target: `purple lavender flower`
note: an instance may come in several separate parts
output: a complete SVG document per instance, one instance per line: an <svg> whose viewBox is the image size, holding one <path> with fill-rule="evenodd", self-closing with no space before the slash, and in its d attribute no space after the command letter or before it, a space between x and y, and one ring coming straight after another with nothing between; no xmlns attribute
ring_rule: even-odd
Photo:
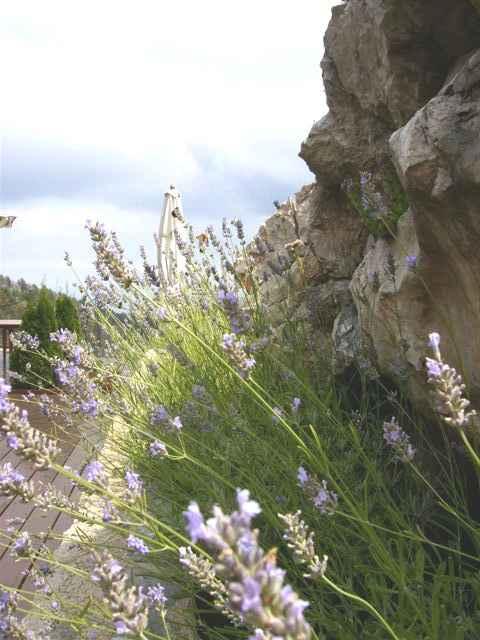
<svg viewBox="0 0 480 640"><path fill-rule="evenodd" d="M230 334L224 334L221 346L237 369L242 378L248 378L252 369L253 369L256 363L255 358L248 356L245 350L245 344L243 340L238 339L234 332Z"/></svg>
<svg viewBox="0 0 480 640"><path fill-rule="evenodd" d="M158 440L155 440L150 444L149 449L150 455L154 457L160 455L160 456L164 456L168 454L165 444Z"/></svg>
<svg viewBox="0 0 480 640"><path fill-rule="evenodd" d="M184 517L186 521L186 527L191 540L195 543L205 538L206 532L206 528L203 516L196 502L191 502L187 510L183 512Z"/></svg>
<svg viewBox="0 0 480 640"><path fill-rule="evenodd" d="M178 431L180 431L183 427L182 421L181 420L179 416L176 416L175 418L171 420L170 424Z"/></svg>
<svg viewBox="0 0 480 640"><path fill-rule="evenodd" d="M0 596L0 612L2 612L6 610L10 602L10 594L7 592L3 592Z"/></svg>
<svg viewBox="0 0 480 640"><path fill-rule="evenodd" d="M8 401L7 397L11 390L11 385L5 383L4 379L0 377L0 413L5 413L9 411L13 405Z"/></svg>
<svg viewBox="0 0 480 640"><path fill-rule="evenodd" d="M440 342L440 337L439 333L435 332L433 332L429 334L429 346L436 352L439 348Z"/></svg>
<svg viewBox="0 0 480 640"><path fill-rule="evenodd" d="M167 319L168 315L167 309L163 307L159 307L157 310L157 317L161 320L163 321Z"/></svg>
<svg viewBox="0 0 480 640"><path fill-rule="evenodd" d="M332 491L327 488L327 484L324 479L317 493L314 497L313 502L316 508L323 514L332 515L337 507L338 501L338 497L336 493Z"/></svg>
<svg viewBox="0 0 480 640"><path fill-rule="evenodd" d="M32 548L31 539L29 533L25 531L20 534L16 539L13 544L11 550L11 554L14 556L24 557L28 555Z"/></svg>
<svg viewBox="0 0 480 640"><path fill-rule="evenodd" d="M394 450L398 459L404 462L410 462L413 458L415 454L415 450L411 444L408 434L404 432L394 417L393 416L389 422L384 422L383 429L383 436L386 444Z"/></svg>
<svg viewBox="0 0 480 640"><path fill-rule="evenodd" d="M253 358L246 358L243 362L243 366L245 370L249 371L249 370L254 368L256 364L256 360Z"/></svg>
<svg viewBox="0 0 480 640"><path fill-rule="evenodd" d="M246 490L237 489L237 502L239 507L239 511L241 515L245 520L248 524L252 518L261 513L261 509L259 505L256 501L250 499L250 492Z"/></svg>
<svg viewBox="0 0 480 640"><path fill-rule="evenodd" d="M84 349L80 346L78 345L73 348L72 356L72 360L74 364L74 365L79 366L81 363L82 357L84 353Z"/></svg>
<svg viewBox="0 0 480 640"><path fill-rule="evenodd" d="M411 269L415 269L417 265L417 256L413 255L408 255L405 259L405 263L408 268Z"/></svg>
<svg viewBox="0 0 480 640"><path fill-rule="evenodd" d="M164 406L160 405L155 407L151 415L150 421L151 425L156 426L163 423L169 419L169 415L167 411Z"/></svg>
<svg viewBox="0 0 480 640"><path fill-rule="evenodd" d="M222 343L224 350L228 350L233 349L236 339L234 334L224 334L223 336Z"/></svg>
<svg viewBox="0 0 480 640"><path fill-rule="evenodd" d="M105 478L105 471L104 467L102 463L98 461L91 461L85 468L85 476L88 482L102 482Z"/></svg>
<svg viewBox="0 0 480 640"><path fill-rule="evenodd" d="M74 334L72 334L68 329L62 328L57 331L50 333L49 337L51 342L55 342L62 345L74 342L75 338Z"/></svg>
<svg viewBox="0 0 480 640"><path fill-rule="evenodd" d="M147 592L147 597L153 605L162 606L166 604L167 600L165 593L165 589L160 583L156 583L158 584L148 587Z"/></svg>
<svg viewBox="0 0 480 640"><path fill-rule="evenodd" d="M6 442L8 447L15 450L19 448L20 444L18 437L14 434L8 434L6 438Z"/></svg>
<svg viewBox="0 0 480 640"><path fill-rule="evenodd" d="M252 517L260 512L260 506L250 498L249 491L237 489L238 510L227 516L217 505L213 509L214 517L205 522L197 504L192 501L186 514L187 529L194 542L201 541L213 555L213 562L203 567L190 561L181 560L185 565L196 570L192 573L201 583L207 568L209 585L217 596L216 604L224 611L230 612L236 619L257 630L252 638L258 640L264 637L273 640L283 638L301 638L307 640L311 637L311 629L302 614L308 603L301 600L291 587L284 584L285 571L277 566L275 554L265 553L258 543L259 531L251 528ZM259 631L262 626L265 630L265 636Z"/></svg>
<svg viewBox="0 0 480 640"><path fill-rule="evenodd" d="M130 632L125 622L121 620L117 620L114 624L115 624L115 630L118 635L125 635L130 633Z"/></svg>
<svg viewBox="0 0 480 640"><path fill-rule="evenodd" d="M127 544L128 548L138 552L139 554L145 555L149 553L149 549L143 540L131 534L127 540Z"/></svg>
<svg viewBox="0 0 480 640"><path fill-rule="evenodd" d="M297 478L300 485L301 486L303 487L309 480L309 476L307 472L303 466L298 467Z"/></svg>
<svg viewBox="0 0 480 640"><path fill-rule="evenodd" d="M246 577L243 581L243 597L240 606L241 612L245 613L249 611L260 612L262 607L261 588L259 582L252 577Z"/></svg>
<svg viewBox="0 0 480 640"><path fill-rule="evenodd" d="M135 494L140 494L143 488L143 482L140 478L139 474L131 470L127 470L125 475L125 479L127 483L127 486L130 491Z"/></svg>
<svg viewBox="0 0 480 640"><path fill-rule="evenodd" d="M436 378L440 376L442 372L442 366L440 362L434 359L427 357L426 360L426 365L428 373L432 378Z"/></svg>
<svg viewBox="0 0 480 640"><path fill-rule="evenodd" d="M232 291L226 292L225 299L230 305L237 305L238 303L238 297L236 293Z"/></svg>
<svg viewBox="0 0 480 640"><path fill-rule="evenodd" d="M114 505L110 501L106 500L103 506L102 515L102 521L106 523L110 522L114 519L118 517L118 511Z"/></svg>
<svg viewBox="0 0 480 640"><path fill-rule="evenodd" d="M4 482L22 482L25 480L25 476L15 470L10 462L5 464L0 472L0 484Z"/></svg>
<svg viewBox="0 0 480 640"><path fill-rule="evenodd" d="M96 417L98 414L98 401L92 397L85 401L81 402L80 407L80 412L89 417Z"/></svg>
<svg viewBox="0 0 480 640"><path fill-rule="evenodd" d="M293 413L297 413L299 410L302 403L300 398L296 397L295 396L292 400L291 407Z"/></svg>
<svg viewBox="0 0 480 640"><path fill-rule="evenodd" d="M34 495L34 487L32 481L26 481L25 476L14 469L11 463L5 463L0 470L0 494L8 497L17 496L24 502L30 501Z"/></svg>

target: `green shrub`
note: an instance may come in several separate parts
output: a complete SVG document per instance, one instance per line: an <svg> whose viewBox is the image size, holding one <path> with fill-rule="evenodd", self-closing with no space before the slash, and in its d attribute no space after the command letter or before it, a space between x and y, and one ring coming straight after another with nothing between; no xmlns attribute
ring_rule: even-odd
<svg viewBox="0 0 480 640"><path fill-rule="evenodd" d="M57 348L50 343L49 335L57 329L57 324L55 314L55 301L52 293L43 286L36 302L30 302L22 318L22 330L32 336L36 336L39 340L40 350L49 355L53 355ZM53 382L52 368L44 356L38 353L30 353L17 348L13 350L10 365L10 369L23 377L19 386L50 386Z"/></svg>
<svg viewBox="0 0 480 640"><path fill-rule="evenodd" d="M76 302L71 297L61 293L56 300L55 306L56 324L59 329L68 329L78 335L80 334L80 321Z"/></svg>

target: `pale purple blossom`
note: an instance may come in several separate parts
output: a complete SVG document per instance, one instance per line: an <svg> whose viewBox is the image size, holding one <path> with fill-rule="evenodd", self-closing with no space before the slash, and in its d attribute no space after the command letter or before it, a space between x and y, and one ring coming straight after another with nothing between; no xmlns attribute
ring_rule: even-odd
<svg viewBox="0 0 480 640"><path fill-rule="evenodd" d="M169 415L167 409L162 405L158 405L160 406L155 407L151 415L150 421L151 425L156 426L163 423L169 419Z"/></svg>
<svg viewBox="0 0 480 640"><path fill-rule="evenodd" d="M437 378L441 376L442 372L442 363L434 359L427 357L425 361L427 370L429 376L433 378Z"/></svg>
<svg viewBox="0 0 480 640"><path fill-rule="evenodd" d="M19 438L14 434L8 434L6 438L6 442L8 447L15 450L19 448L20 444Z"/></svg>
<svg viewBox="0 0 480 640"><path fill-rule="evenodd" d="M172 419L170 423L172 427L173 427L178 431L180 431L183 427L182 421L181 420L179 416L176 416L176 417Z"/></svg>
<svg viewBox="0 0 480 640"><path fill-rule="evenodd" d="M186 521L186 525L187 531L193 543L196 543L200 540L204 540L206 533L206 528L203 516L196 502L191 502L187 510L183 512L184 517Z"/></svg>
<svg viewBox="0 0 480 640"><path fill-rule="evenodd" d="M126 479L128 489L132 492L138 494L142 491L143 487L143 482L140 478L139 474L131 470L127 470L125 476L125 481Z"/></svg>
<svg viewBox="0 0 480 640"><path fill-rule="evenodd" d="M167 455L167 449L164 443L158 440L155 440L150 444L149 449L150 455L154 457L159 456L163 456Z"/></svg>
<svg viewBox="0 0 480 640"><path fill-rule="evenodd" d="M411 269L415 269L417 265L417 256L413 255L408 255L405 259L405 263L408 268Z"/></svg>
<svg viewBox="0 0 480 640"><path fill-rule="evenodd" d="M331 515L335 512L338 504L338 497L336 493L332 491L327 488L327 484L325 480L323 480L319 489L315 496L313 498L313 502L315 506L322 514Z"/></svg>
<svg viewBox="0 0 480 640"><path fill-rule="evenodd" d="M383 436L385 441L394 451L398 459L404 462L409 462L414 458L415 450L410 443L410 439L407 433L401 428L396 419L393 416L389 422L384 422L383 429Z"/></svg>
<svg viewBox="0 0 480 640"><path fill-rule="evenodd" d="M0 413L5 413L11 409L12 405L7 397L11 391L11 385L5 383L5 381L0 377Z"/></svg>
<svg viewBox="0 0 480 640"><path fill-rule="evenodd" d="M299 410L302 403L301 399L298 397L294 397L292 400L291 404L291 408L293 413L297 413Z"/></svg>
<svg viewBox="0 0 480 640"><path fill-rule="evenodd" d="M300 486L304 486L308 481L309 477L308 473L303 466L298 467L297 477L298 481L300 485Z"/></svg>
<svg viewBox="0 0 480 640"><path fill-rule="evenodd" d="M256 630L253 639L280 640L284 638L300 638L307 640L311 637L311 629L302 614L308 603L300 599L293 589L284 583L285 571L277 566L275 554L265 553L258 543L259 530L251 528L251 519L260 512L259 504L250 499L249 491L237 489L238 510L229 515L223 513L222 509L216 505L213 509L213 517L205 522L196 502L192 502L184 514L187 522L187 530L194 542L202 542L213 556L213 560L201 568L198 560L192 561L192 553L182 561L202 585L207 585L218 607L233 619L239 621Z"/></svg>
<svg viewBox="0 0 480 640"><path fill-rule="evenodd" d="M143 555L149 554L149 548L143 540L131 534L128 536L127 543L128 548L133 550Z"/></svg>
<svg viewBox="0 0 480 640"><path fill-rule="evenodd" d="M15 556L24 557L28 555L32 549L32 545L31 540L29 533L26 531L20 534L15 540L11 548L11 555Z"/></svg>
<svg viewBox="0 0 480 640"><path fill-rule="evenodd" d="M440 340L441 339L439 333L435 332L431 332L429 335L429 346L435 351L439 350Z"/></svg>
<svg viewBox="0 0 480 640"><path fill-rule="evenodd" d="M84 471L87 481L92 482L102 482L105 478L105 472L104 465L99 461L92 461L86 466Z"/></svg>
<svg viewBox="0 0 480 640"><path fill-rule="evenodd" d="M167 598L165 594L165 588L159 583L156 584L149 587L148 588L146 593L147 597L152 604L160 607L165 605L167 601Z"/></svg>
<svg viewBox="0 0 480 640"><path fill-rule="evenodd" d="M261 513L261 509L259 504L255 501L250 499L250 492L246 490L237 489L237 501L239 509L240 514L248 520L248 521L257 515Z"/></svg>

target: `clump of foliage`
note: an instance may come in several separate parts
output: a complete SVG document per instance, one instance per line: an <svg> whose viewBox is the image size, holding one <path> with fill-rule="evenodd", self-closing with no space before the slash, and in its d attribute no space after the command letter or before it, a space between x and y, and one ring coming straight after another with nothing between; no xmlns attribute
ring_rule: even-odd
<svg viewBox="0 0 480 640"><path fill-rule="evenodd" d="M0 275L0 317L11 319L21 318L29 303L36 299L39 295L40 289L37 285L28 283L23 279L14 280L7 276Z"/></svg>
<svg viewBox="0 0 480 640"><path fill-rule="evenodd" d="M439 335L432 333L425 367L446 429L456 429L459 444L455 450L446 436L436 443L425 437L427 430L399 399L366 385L359 400L340 390L312 364L309 342L291 326L288 343L270 325L263 311L253 264L248 261L242 227L224 224L222 241L209 229L202 235L200 254L192 231L189 242L177 237L188 267L174 282L163 282L151 264L139 275L118 251L118 241L99 224L89 226L100 276L84 287L84 308L103 327L106 345L101 356L70 332L57 332L50 339L60 352L48 359L58 379L58 405L40 399L43 408L62 425L66 418L80 415L86 424L83 438L89 462L80 478L54 461L57 443L34 438L8 401L8 389L0 385L0 407L10 440L42 468L52 468L74 481L83 494L97 499L90 510L57 491L36 496L35 488L8 468L3 474L2 493L45 505L109 532L100 542L81 530L75 542L94 558L91 573L65 564L62 569L98 586L99 596L80 604L69 602L43 572L35 608L38 616L70 627L81 640L106 631L142 640L189 636L189 629L169 631L176 598L196 597L196 616L204 639L261 640L386 640L474 640L480 636L479 568L480 532L474 479L480 468L474 436L476 412L469 410L462 378L442 360ZM39 575L43 566L56 567L55 557L25 532L13 529L4 536L15 555L28 557ZM92 424L110 438L107 450L90 438ZM16 625L7 587L2 614L7 624ZM212 603L223 616L203 622ZM174 587L168 601L161 581ZM29 602L30 594L18 592L19 603ZM162 631L155 624L155 616L166 625ZM243 260L241 277L234 265ZM443 425L428 425L443 434Z"/></svg>
<svg viewBox="0 0 480 640"><path fill-rule="evenodd" d="M395 237L398 220L407 210L409 205L408 200L395 172L393 170L380 177L376 177L370 172L362 171L356 179L349 179L344 181L343 188L351 205L363 220L368 230L375 238L386 237Z"/></svg>
<svg viewBox="0 0 480 640"><path fill-rule="evenodd" d="M30 301L22 317L21 331L35 339L34 349L23 350L20 346L13 349L10 361L10 369L16 373L19 386L43 386L47 387L54 384L52 368L45 356L51 357L58 353L58 348L50 341L50 334L60 328L65 328L80 334L80 323L76 302L68 296L60 294L57 298L47 287L42 287L35 299ZM42 354L37 353L37 349L41 350Z"/></svg>
<svg viewBox="0 0 480 640"><path fill-rule="evenodd" d="M55 309L56 323L57 327L67 329L79 335L81 332L80 321L77 302L71 297L64 294L60 294L55 301Z"/></svg>

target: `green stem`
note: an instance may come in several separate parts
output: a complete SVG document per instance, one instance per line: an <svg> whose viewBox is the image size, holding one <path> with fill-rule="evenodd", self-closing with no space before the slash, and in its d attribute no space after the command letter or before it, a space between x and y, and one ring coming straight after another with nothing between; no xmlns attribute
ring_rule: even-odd
<svg viewBox="0 0 480 640"><path fill-rule="evenodd" d="M471 457L478 468L480 469L480 459L473 448L463 429L461 429L460 432L461 437Z"/></svg>
<svg viewBox="0 0 480 640"><path fill-rule="evenodd" d="M344 590L337 585L324 575L322 579L334 590L338 593L360 604L370 611L381 623L389 633L394 640L402 640L395 632L378 610L366 600L350 592Z"/></svg>

